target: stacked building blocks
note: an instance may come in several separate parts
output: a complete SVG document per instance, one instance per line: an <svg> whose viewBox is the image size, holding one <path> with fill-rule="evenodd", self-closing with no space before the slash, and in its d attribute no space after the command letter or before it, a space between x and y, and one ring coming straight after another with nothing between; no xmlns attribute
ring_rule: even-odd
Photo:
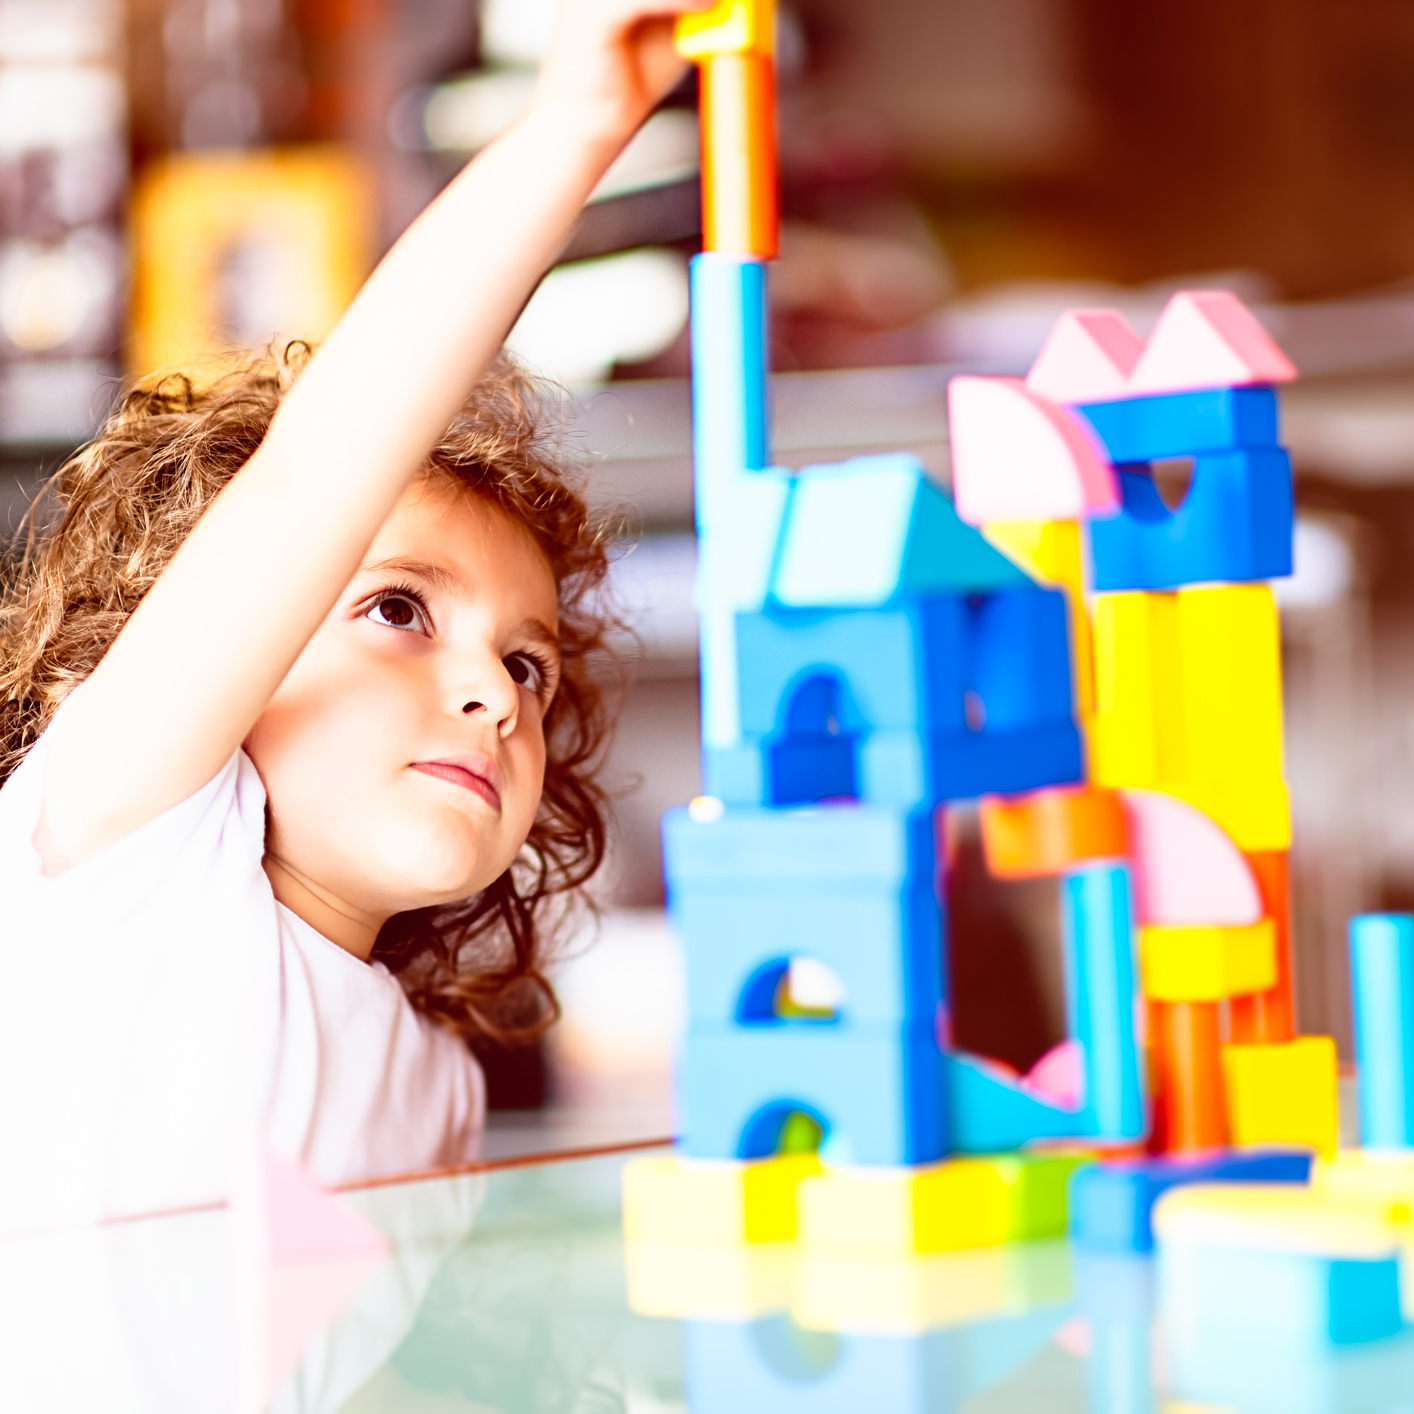
<svg viewBox="0 0 1414 1414"><path fill-rule="evenodd" d="M1282 766L1280 642L1270 578L1290 572L1293 518L1290 464L1279 442L1276 388L1296 371L1241 302L1223 291L1176 294L1145 342L1112 310L1062 315L1026 380L961 376L949 386L953 491L904 453L791 470L771 466L767 409L766 264L776 249L768 4L726 0L678 23L679 49L702 67L705 247L692 268L693 399L705 796L664 819L669 909L687 954L689 1019L678 1072L679 1151L627 1167L624 1221L638 1271L713 1270L717 1295L761 1301L760 1255L786 1252L814 1278L793 1299L801 1312L872 1300L903 1312L932 1264L1042 1248L1065 1228L1093 1252L1145 1252L1158 1195L1195 1184L1277 1184L1305 1194L1312 1153L1335 1154L1335 1046L1293 1031L1286 866L1291 821ZM944 817L952 802L978 800L987 860L996 878L1053 878L1061 906L1069 1070L1062 1085L1042 1067L1030 1078L952 1047L947 994ZM1372 1083L1367 1129L1410 1140L1414 929L1362 923L1357 963L1378 980L1356 990ZM1387 1273L1346 1272L1348 1252L1304 1253L1302 1327L1360 1337L1388 1324ZM1174 1243L1207 1254L1174 1268L1192 1288L1255 1247L1241 1223L1192 1243L1177 1205ZM1158 493L1154 464L1190 459L1189 491L1173 508ZM1346 1325L1350 1281L1368 1304ZM800 1134L818 1136L818 1153L798 1153Z"/></svg>

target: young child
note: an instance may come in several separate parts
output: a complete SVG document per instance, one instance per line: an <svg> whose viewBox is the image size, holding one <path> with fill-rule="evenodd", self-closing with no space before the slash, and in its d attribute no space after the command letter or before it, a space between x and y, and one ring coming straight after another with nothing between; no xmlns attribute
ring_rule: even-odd
<svg viewBox="0 0 1414 1414"><path fill-rule="evenodd" d="M176 377L130 394L95 441L61 474L62 522L20 566L0 626L0 884L0 1226L25 1226L220 1200L242 1135L255 1126L330 1183L472 1158L484 1115L483 1085L466 1037L543 1025L554 1003L538 965L547 907L590 875L603 854L601 800L588 775L605 725L588 664L603 627L583 598L604 576L605 546L543 445L533 387L497 356L501 341L601 174L683 69L671 46L672 16L700 0L567 0L532 106L445 190L383 260L331 335L313 356L249 366L201 393Z"/></svg>

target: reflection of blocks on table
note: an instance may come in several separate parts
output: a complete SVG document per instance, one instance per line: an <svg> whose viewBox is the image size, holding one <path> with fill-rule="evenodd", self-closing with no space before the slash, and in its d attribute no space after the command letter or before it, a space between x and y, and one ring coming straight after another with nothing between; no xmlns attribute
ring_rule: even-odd
<svg viewBox="0 0 1414 1414"><path fill-rule="evenodd" d="M988 1322L1045 1311L1055 1312L1054 1325L1075 1293L1071 1245L1061 1240L1045 1240L882 1260L834 1257L803 1253L797 1264L790 1310L796 1323L810 1329L902 1334Z"/></svg>
<svg viewBox="0 0 1414 1414"><path fill-rule="evenodd" d="M1278 1044L1223 1046L1222 1059L1230 1138L1234 1145L1287 1144L1307 1145L1328 1158L1335 1153L1338 1139L1337 1054L1333 1039L1313 1035Z"/></svg>
<svg viewBox="0 0 1414 1414"><path fill-rule="evenodd" d="M1218 1185L1197 1185L1165 1195L1156 1206L1153 1222L1159 1250L1158 1282L1165 1329L1176 1348L1199 1349L1206 1343L1245 1337L1255 1342L1300 1345L1355 1344L1392 1334L1402 1328L1397 1237L1391 1224L1371 1209L1337 1204L1320 1192L1291 1185Z"/></svg>
<svg viewBox="0 0 1414 1414"><path fill-rule="evenodd" d="M1152 1000L1171 1002L1214 1001L1270 988L1277 978L1276 943L1273 921L1266 919L1250 926L1144 926L1139 931L1144 995Z"/></svg>
<svg viewBox="0 0 1414 1414"><path fill-rule="evenodd" d="M1087 1248L1115 1251L1149 1251L1153 1245L1151 1217L1155 1202L1168 1190L1186 1185L1216 1182L1305 1184L1310 1173L1311 1155L1296 1150L1244 1154L1217 1152L1197 1158L1160 1158L1096 1164L1079 1169L1071 1179L1070 1194L1071 1233L1076 1241Z"/></svg>
<svg viewBox="0 0 1414 1414"><path fill-rule="evenodd" d="M717 1247L687 1246L629 1241L624 1245L628 1305L638 1315L677 1320L745 1321L787 1308L791 1297L796 1249L789 1243L742 1243Z"/></svg>
<svg viewBox="0 0 1414 1414"><path fill-rule="evenodd" d="M797 1186L804 1177L819 1172L821 1164L814 1154L792 1154L751 1162L685 1159L676 1155L643 1156L630 1161L623 1170L622 1189L625 1237L633 1242L689 1246L784 1241L797 1236Z"/></svg>
<svg viewBox="0 0 1414 1414"><path fill-rule="evenodd" d="M1080 1155L1044 1154L1011 1154L953 1160L920 1169L829 1168L802 1181L798 1191L799 1237L802 1250L812 1254L869 1258L987 1246L1011 1240L1060 1235L1066 1227L1066 1186L1070 1173L1086 1159Z"/></svg>

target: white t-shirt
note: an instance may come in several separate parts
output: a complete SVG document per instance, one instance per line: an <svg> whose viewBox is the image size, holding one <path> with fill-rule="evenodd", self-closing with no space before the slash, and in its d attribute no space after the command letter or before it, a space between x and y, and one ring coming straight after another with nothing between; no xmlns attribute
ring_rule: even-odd
<svg viewBox="0 0 1414 1414"><path fill-rule="evenodd" d="M98 856L54 878L44 878L32 840L39 816L47 740L42 737L0 792L0 1231L208 1203L225 1197L237 1144L258 1124L279 1152L300 1157L320 1179L332 1183L453 1164L476 1157L484 1116L484 1085L479 1067L462 1042L419 1017L386 967L363 963L278 904L263 870L265 792L251 761L239 751L203 789Z"/></svg>

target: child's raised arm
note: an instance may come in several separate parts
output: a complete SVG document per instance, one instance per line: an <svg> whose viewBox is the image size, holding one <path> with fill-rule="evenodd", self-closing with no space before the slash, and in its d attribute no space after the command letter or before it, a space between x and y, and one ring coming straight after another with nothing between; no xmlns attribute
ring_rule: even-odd
<svg viewBox="0 0 1414 1414"><path fill-rule="evenodd" d="M464 170L391 249L283 402L260 449L207 509L54 730L36 844L48 874L60 873L129 834L203 786L242 742L285 675L352 577L376 533L496 351L529 292L553 259L588 194L629 137L683 71L670 40L674 13L705 7L704 0L567 0L530 109Z"/></svg>

